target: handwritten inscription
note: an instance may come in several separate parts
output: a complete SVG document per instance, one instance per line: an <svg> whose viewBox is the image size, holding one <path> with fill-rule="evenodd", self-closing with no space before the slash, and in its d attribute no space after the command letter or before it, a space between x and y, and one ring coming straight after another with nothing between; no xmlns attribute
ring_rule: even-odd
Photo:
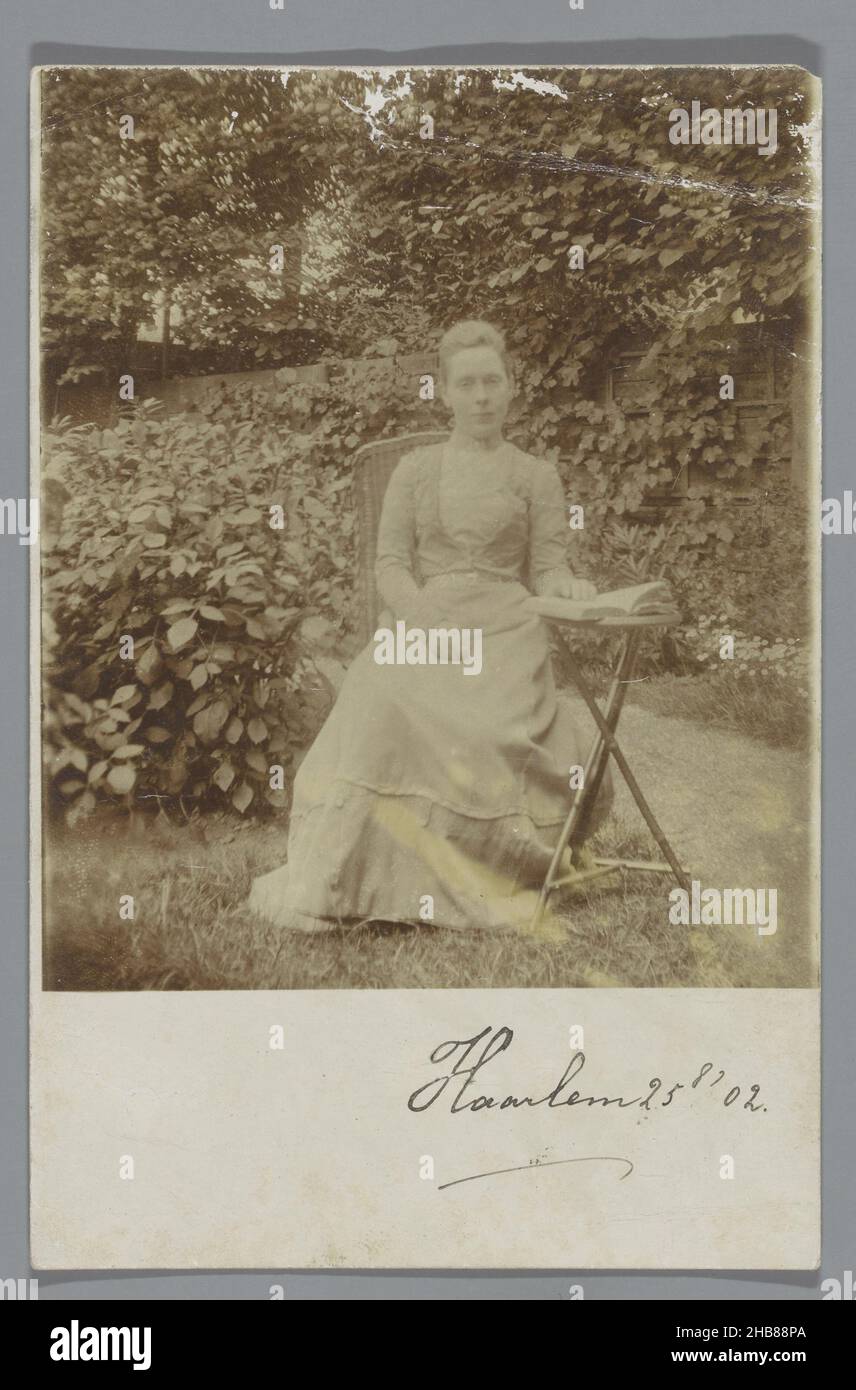
<svg viewBox="0 0 856 1390"><path fill-rule="evenodd" d="M725 1107L736 1105L753 1113L766 1113L767 1107L758 1100L760 1087L757 1083L745 1088L726 1081L726 1073L707 1060L693 1073L666 1086L662 1078L656 1076L649 1079L642 1094L629 1097L599 1093L596 1089L584 1091L571 1087L571 1082L578 1080L586 1065L586 1055L581 1051L575 1052L555 1086L542 1095L493 1095L484 1090L486 1080L481 1075L493 1060L510 1047L514 1036L513 1030L506 1026L495 1029L489 1026L471 1038L441 1042L430 1054L431 1063L439 1065L453 1061L451 1068L422 1085L408 1097L407 1108L420 1114L441 1101L453 1113L518 1109L522 1107L556 1109L582 1106L650 1111L671 1106L680 1092L714 1091Z"/></svg>

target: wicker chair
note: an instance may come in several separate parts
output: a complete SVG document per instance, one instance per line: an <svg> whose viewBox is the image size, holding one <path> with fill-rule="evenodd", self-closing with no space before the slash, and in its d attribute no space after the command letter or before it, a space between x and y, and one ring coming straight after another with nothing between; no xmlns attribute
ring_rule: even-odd
<svg viewBox="0 0 856 1390"><path fill-rule="evenodd" d="M448 438L448 431L424 431L378 441L361 447L355 454L354 485L358 523L358 579L361 601L361 636L364 643L369 642L380 623L383 605L376 588L374 574L378 528L383 500L390 477L401 458L415 447L441 442Z"/></svg>

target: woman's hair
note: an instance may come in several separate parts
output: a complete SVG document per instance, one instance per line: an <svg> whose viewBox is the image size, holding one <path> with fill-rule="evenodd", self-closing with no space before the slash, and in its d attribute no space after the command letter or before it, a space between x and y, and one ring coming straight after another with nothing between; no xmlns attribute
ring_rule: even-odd
<svg viewBox="0 0 856 1390"><path fill-rule="evenodd" d="M454 354L462 349L485 346L494 349L500 358L507 377L511 380L511 367L502 332L486 321L480 320L466 320L453 325L443 334L438 347L440 378L443 383L447 381L449 364Z"/></svg>

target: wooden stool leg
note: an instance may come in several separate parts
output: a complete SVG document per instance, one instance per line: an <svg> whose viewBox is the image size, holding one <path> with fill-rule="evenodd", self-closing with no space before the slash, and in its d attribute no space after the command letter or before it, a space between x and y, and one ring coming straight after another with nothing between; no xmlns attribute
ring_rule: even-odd
<svg viewBox="0 0 856 1390"><path fill-rule="evenodd" d="M601 732L609 754L614 758L626 782L641 813L671 868L676 880L681 887L689 892L691 885L674 853L669 842L649 806L619 746L613 730L604 717L594 697L583 678L579 675L578 680L580 690Z"/></svg>
<svg viewBox="0 0 856 1390"><path fill-rule="evenodd" d="M626 634L622 643L612 682L608 694L603 717L610 730L615 733L625 700L628 686L634 672L641 636L638 630ZM583 807L571 843L572 850L587 838L589 826L610 755L609 747L598 726L598 757L590 781L585 780L583 791ZM593 697L575 660L571 655L571 671L577 687L588 704Z"/></svg>
<svg viewBox="0 0 856 1390"><path fill-rule="evenodd" d="M542 885L531 925L533 929L541 922L549 895L555 883L558 868L564 851L569 845L573 848L585 838L585 826L601 784L609 753L602 731L599 727L584 768L582 788L574 792L570 808ZM628 633L623 640L615 673L608 696L605 719L612 729L616 725L625 698L626 684L632 674L639 638L639 633ZM582 679L575 660L571 657L572 674L577 685L581 687Z"/></svg>
<svg viewBox="0 0 856 1390"><path fill-rule="evenodd" d="M584 771L582 794L575 794L540 891L538 902L532 919L531 928L535 929L542 919L550 893L556 884L558 866L565 848L569 846L574 850L586 837L586 826L591 816L609 757L613 757L641 813L665 857L678 884L689 892L690 883L631 771L615 736L615 732L635 664L640 634L637 630L625 636L604 713L600 709L576 662L571 662L574 681L594 718L598 732L589 754Z"/></svg>
<svg viewBox="0 0 856 1390"><path fill-rule="evenodd" d="M563 853L570 842L584 810L584 797L575 790L569 812L563 826L540 891L530 928L535 929L541 922L546 906L547 900L556 880L558 867ZM582 792L586 787L589 776L598 764L604 744L602 736L599 732L590 750L584 770Z"/></svg>

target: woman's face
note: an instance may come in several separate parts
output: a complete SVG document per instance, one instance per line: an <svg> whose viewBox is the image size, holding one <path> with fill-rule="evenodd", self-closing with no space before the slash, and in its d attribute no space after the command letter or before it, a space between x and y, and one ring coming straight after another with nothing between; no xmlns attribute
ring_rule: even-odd
<svg viewBox="0 0 856 1390"><path fill-rule="evenodd" d="M457 350L448 363L446 380L443 389L443 397L453 412L455 426L474 438L489 439L498 434L507 415L512 395L511 384L506 374L502 359L494 348L482 345Z"/></svg>

